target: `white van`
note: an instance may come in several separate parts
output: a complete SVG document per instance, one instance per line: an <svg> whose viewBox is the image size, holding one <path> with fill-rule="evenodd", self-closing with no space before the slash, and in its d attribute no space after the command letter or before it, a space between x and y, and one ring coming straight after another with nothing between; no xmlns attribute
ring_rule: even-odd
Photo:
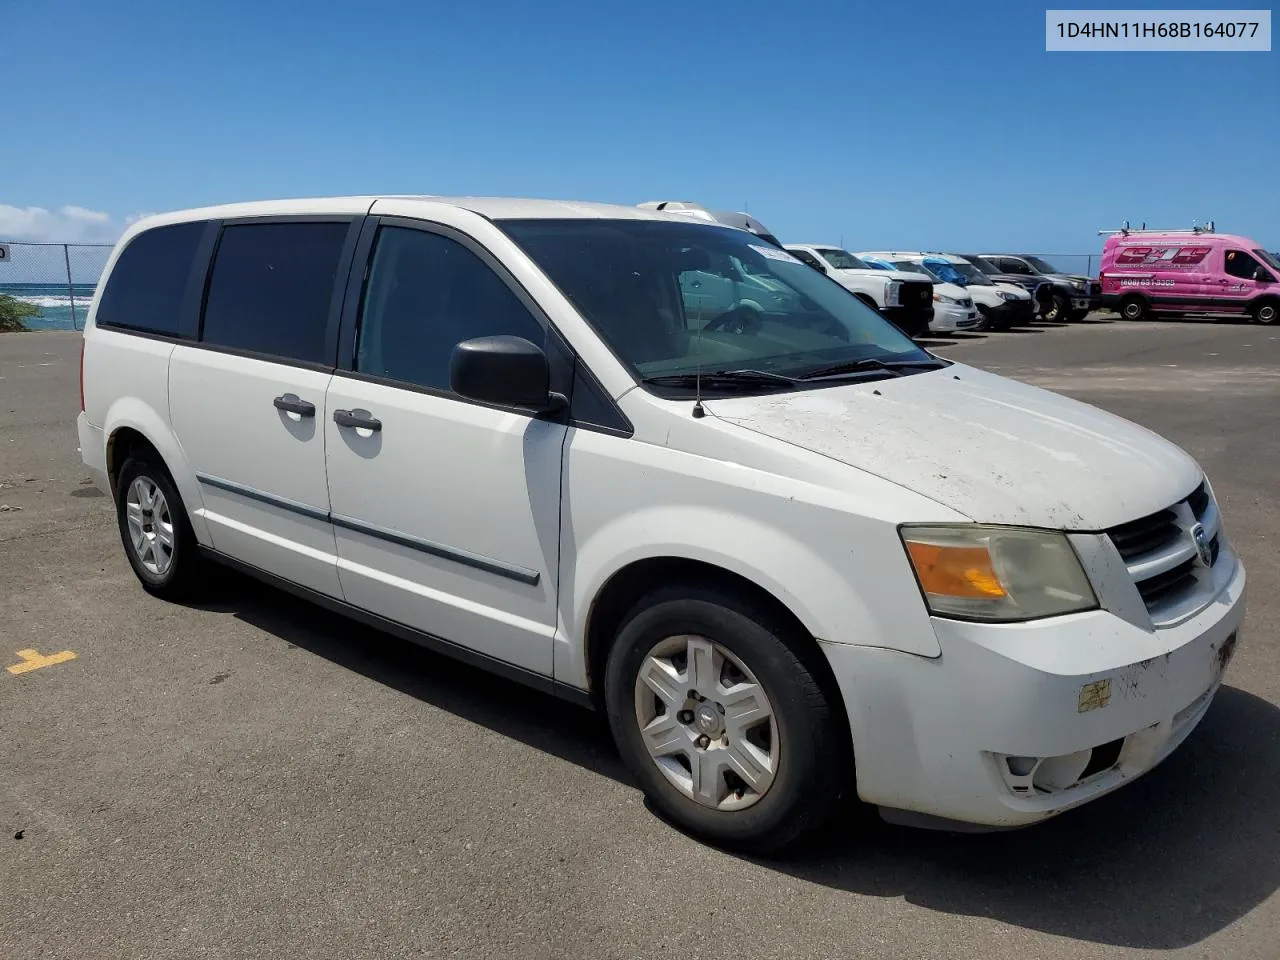
<svg viewBox="0 0 1280 960"><path fill-rule="evenodd" d="M823 821L850 790L898 819L1003 826L1030 824L1100 796L1152 768L1192 732L1218 689L1242 623L1245 573L1225 534L1209 482L1188 454L1142 428L1070 399L929 355L841 286L745 231L634 207L528 200L367 197L244 204L150 217L130 226L112 254L84 330L78 434L85 464L116 504L124 552L145 589L165 598L199 586L205 560L228 564L370 624L606 712L621 754L656 807L687 829L714 842L751 849L779 848ZM678 277L734 258L796 294L771 310L736 305L694 328Z"/></svg>

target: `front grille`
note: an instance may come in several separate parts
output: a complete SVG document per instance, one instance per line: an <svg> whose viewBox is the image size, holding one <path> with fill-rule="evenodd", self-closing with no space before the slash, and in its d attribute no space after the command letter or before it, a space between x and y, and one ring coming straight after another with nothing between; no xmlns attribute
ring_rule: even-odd
<svg viewBox="0 0 1280 960"><path fill-rule="evenodd" d="M904 306L914 307L932 303L932 284L921 281L901 281L902 285L900 292L900 303Z"/></svg>
<svg viewBox="0 0 1280 960"><path fill-rule="evenodd" d="M1164 572L1137 583L1138 591L1149 609L1164 598L1178 593L1194 583L1196 565L1198 560L1193 557Z"/></svg>
<svg viewBox="0 0 1280 960"><path fill-rule="evenodd" d="M1127 568L1148 611L1157 625L1192 610L1200 599L1207 603L1212 595L1212 569L1217 562L1221 549L1218 511L1206 484L1202 483L1184 499L1163 510L1111 528L1107 533ZM1207 558L1202 558L1200 544L1207 541ZM1197 527L1203 527L1203 539L1197 543Z"/></svg>
<svg viewBox="0 0 1280 960"><path fill-rule="evenodd" d="M1206 486L1203 482L1187 499L1187 503L1191 508L1197 520L1201 520L1204 516L1210 502L1210 496Z"/></svg>
<svg viewBox="0 0 1280 960"><path fill-rule="evenodd" d="M1147 517L1118 526L1109 531L1110 536L1121 556L1126 562L1165 547L1177 540L1184 533L1176 524L1177 514L1172 510L1166 509Z"/></svg>

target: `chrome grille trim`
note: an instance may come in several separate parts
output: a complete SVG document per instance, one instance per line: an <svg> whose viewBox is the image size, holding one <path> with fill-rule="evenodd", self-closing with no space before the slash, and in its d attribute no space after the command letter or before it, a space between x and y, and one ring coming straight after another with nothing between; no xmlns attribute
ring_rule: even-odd
<svg viewBox="0 0 1280 960"><path fill-rule="evenodd" d="M1206 605L1212 598L1212 568L1220 555L1220 513L1205 481L1186 497L1166 509L1109 529L1107 535L1123 561L1154 624L1158 626L1184 617L1189 606ZM1203 562L1192 533L1197 523L1204 528L1211 560L1208 565Z"/></svg>

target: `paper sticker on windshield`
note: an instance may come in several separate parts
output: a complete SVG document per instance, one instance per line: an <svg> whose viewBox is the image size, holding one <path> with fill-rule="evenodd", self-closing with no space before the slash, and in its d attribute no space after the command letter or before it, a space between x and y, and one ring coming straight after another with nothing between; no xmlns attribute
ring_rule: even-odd
<svg viewBox="0 0 1280 960"><path fill-rule="evenodd" d="M750 244L750 248L765 257L771 259L789 262L799 263L799 260L786 251L775 247Z"/></svg>

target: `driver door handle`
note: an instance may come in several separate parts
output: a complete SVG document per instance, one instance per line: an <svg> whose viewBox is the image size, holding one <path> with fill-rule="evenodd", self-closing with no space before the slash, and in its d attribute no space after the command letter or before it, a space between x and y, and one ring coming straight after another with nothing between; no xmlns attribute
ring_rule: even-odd
<svg viewBox="0 0 1280 960"><path fill-rule="evenodd" d="M366 429L376 432L381 431L382 425L380 420L371 416L365 411L361 411L341 409L335 409L333 413L333 421L341 427L360 429Z"/></svg>
<svg viewBox="0 0 1280 960"><path fill-rule="evenodd" d="M304 418L314 417L316 409L314 404L300 399L296 394L287 393L273 398L273 405L278 409L290 413L297 414Z"/></svg>

